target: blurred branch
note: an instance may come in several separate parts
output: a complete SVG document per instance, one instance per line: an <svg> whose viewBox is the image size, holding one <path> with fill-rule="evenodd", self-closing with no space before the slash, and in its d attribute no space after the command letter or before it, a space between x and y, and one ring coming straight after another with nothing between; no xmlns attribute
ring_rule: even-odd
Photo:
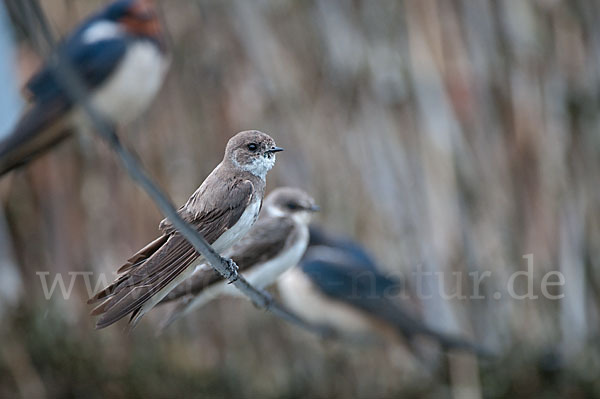
<svg viewBox="0 0 600 399"><path fill-rule="evenodd" d="M309 324L274 301L270 294L254 287L241 275L237 271L237 265L230 259L224 258L210 246L203 236L185 222L179 215L176 209L162 192L146 173L133 155L121 143L115 132L115 128L93 107L84 85L68 59L61 59L58 53L54 52L48 58L48 64L57 78L62 84L67 94L73 101L81 106L95 129L93 129L117 154L130 177L145 190L163 214L188 241L210 264L214 269L244 294L258 307L269 311L275 315L297 326L315 333L323 337L330 336L329 331L323 327ZM53 42L47 21L36 0L28 0L32 7L34 16L49 44ZM34 30L34 25L30 24L28 28Z"/></svg>

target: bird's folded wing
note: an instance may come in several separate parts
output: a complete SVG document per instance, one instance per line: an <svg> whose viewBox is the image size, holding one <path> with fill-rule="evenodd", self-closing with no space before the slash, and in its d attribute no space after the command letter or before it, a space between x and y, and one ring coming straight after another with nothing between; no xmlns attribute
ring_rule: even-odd
<svg viewBox="0 0 600 399"><path fill-rule="evenodd" d="M57 99L53 102L44 104L34 104L24 113L13 131L4 140L0 141L0 175L1 175L27 162L50 147L56 144L68 136L70 132L68 127L61 121L69 107L62 99Z"/></svg>
<svg viewBox="0 0 600 399"><path fill-rule="evenodd" d="M205 239L211 245L226 231L235 225L253 198L254 186L249 180L219 182L216 175L211 174L207 179L179 211L179 215L187 222L195 226ZM167 218L160 222L160 228L164 234L170 234L177 231ZM211 191L207 192L208 187Z"/></svg>
<svg viewBox="0 0 600 399"><path fill-rule="evenodd" d="M275 218L268 217L259 219L247 235L224 254L229 257L238 265L240 272L246 271L256 265L274 257L294 238L294 222L288 218ZM201 265L192 276L180 284L166 296L161 303L169 302L187 295L196 295L211 285L222 280L222 276L208 265Z"/></svg>
<svg viewBox="0 0 600 399"><path fill-rule="evenodd" d="M198 255L192 246L180 234L172 234L160 248L140 265L132 268L122 275L110 286L91 299L90 304L102 300L102 302L92 311L92 315L102 315L96 326L100 328L110 325L140 307L155 294L165 287L194 262Z"/></svg>
<svg viewBox="0 0 600 399"><path fill-rule="evenodd" d="M392 300L391 295L397 295L403 284L386 276L377 271L360 263L354 262L352 258L343 253L339 256L330 260L320 257L315 258L311 257L309 252L307 257L303 260L300 266L302 270L311 280L314 286L331 299L345 303L370 315L393 325L409 336L420 332L421 326L415 319L401 308Z"/></svg>
<svg viewBox="0 0 600 399"><path fill-rule="evenodd" d="M145 247L130 259L129 263L120 268L125 271L116 281L90 299L89 303L96 303L102 301L92 312L93 315L102 315L97 324L98 328L106 327L133 311L138 309L154 295L164 288L188 267L192 265L199 255L188 241L165 222L163 224L165 234ZM245 209L252 196L252 184L248 181L233 185L231 189L238 203L229 200L226 210L205 204L196 212L191 211L190 206L184 206L180 211L180 215L193 225L211 244L224 232L235 224Z"/></svg>
<svg viewBox="0 0 600 399"><path fill-rule="evenodd" d="M249 233L244 237L235 245L231 249L227 254L237 263L241 270L248 269L255 265L266 261L273 258L291 242L295 239L298 233L295 229L294 221L289 218L280 217L276 218L270 217L266 217L258 220Z"/></svg>
<svg viewBox="0 0 600 399"><path fill-rule="evenodd" d="M397 294L402 285L399 281L387 277L371 267L360 263L352 263L351 258L348 263L330 262L326 260L307 257L301 265L303 271L320 291L332 299L345 303L364 312L369 316L384 322L392 326L400 333L409 339L417 335L427 336L434 339L447 349L455 348L468 350L483 356L489 356L490 352L465 339L438 331L430 327L394 300L393 296Z"/></svg>
<svg viewBox="0 0 600 399"><path fill-rule="evenodd" d="M127 52L127 41L122 39L114 39L104 40L88 44L82 42L80 38L76 36L63 43L55 53L59 58L59 68L63 62L69 62L68 66L79 74L79 77L88 89L92 89L102 84L115 70ZM26 85L26 94L31 101L41 103L53 102L60 98L67 102L71 102L60 77L56 76L55 67L47 65L32 77Z"/></svg>
<svg viewBox="0 0 600 399"><path fill-rule="evenodd" d="M168 235L163 235L148 244L131 257L128 260L125 264L118 269L118 274L124 273L131 269L141 265L144 262L158 250L165 243L168 238Z"/></svg>

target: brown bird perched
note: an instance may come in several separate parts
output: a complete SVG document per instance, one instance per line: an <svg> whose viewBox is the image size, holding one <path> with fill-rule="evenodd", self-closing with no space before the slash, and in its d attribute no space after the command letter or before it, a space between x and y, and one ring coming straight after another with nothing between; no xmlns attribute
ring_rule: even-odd
<svg viewBox="0 0 600 399"><path fill-rule="evenodd" d="M274 283L280 275L298 263L305 251L309 240L308 224L313 213L319 210L312 197L302 190L290 187L281 187L276 189L266 197L261 215L247 235L225 252L226 256L232 259L249 282L257 288L264 288ZM194 309L202 306L219 295L240 295L239 291L227 283L222 276L205 263L197 267L193 275L170 292L161 303L178 300L177 305L163 325L165 327Z"/></svg>
<svg viewBox="0 0 600 399"><path fill-rule="evenodd" d="M218 165L179 211L180 216L197 230L217 252L222 253L247 233L257 219L263 200L267 173L274 165L276 152L282 151L270 136L258 131L245 131L234 136L228 142L222 162ZM92 315L101 315L96 324L96 328L104 328L131 313L130 323L132 327L176 286L191 275L197 265L205 262L203 257L197 253L191 244L165 219L160 224L162 236L151 242L132 257L119 270L120 275L116 281L90 299L89 303L101 303L92 311Z"/></svg>

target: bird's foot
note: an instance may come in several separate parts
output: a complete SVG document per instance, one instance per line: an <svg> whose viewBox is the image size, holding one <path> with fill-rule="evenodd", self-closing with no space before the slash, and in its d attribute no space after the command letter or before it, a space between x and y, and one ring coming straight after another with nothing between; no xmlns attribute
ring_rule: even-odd
<svg viewBox="0 0 600 399"><path fill-rule="evenodd" d="M239 276L239 268L235 262L231 259L224 259L225 263L227 264L228 274L227 278L230 282L227 284L231 284L238 280Z"/></svg>

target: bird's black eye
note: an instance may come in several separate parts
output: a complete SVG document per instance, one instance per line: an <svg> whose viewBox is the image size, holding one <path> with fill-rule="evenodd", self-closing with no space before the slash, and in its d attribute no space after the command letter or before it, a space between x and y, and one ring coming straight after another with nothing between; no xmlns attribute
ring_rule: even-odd
<svg viewBox="0 0 600 399"><path fill-rule="evenodd" d="M290 202L286 204L287 208L291 210L295 210L299 208L299 205L295 203L291 202Z"/></svg>
<svg viewBox="0 0 600 399"><path fill-rule="evenodd" d="M254 152L258 149L258 147L256 143L249 143L247 147L249 151Z"/></svg>

